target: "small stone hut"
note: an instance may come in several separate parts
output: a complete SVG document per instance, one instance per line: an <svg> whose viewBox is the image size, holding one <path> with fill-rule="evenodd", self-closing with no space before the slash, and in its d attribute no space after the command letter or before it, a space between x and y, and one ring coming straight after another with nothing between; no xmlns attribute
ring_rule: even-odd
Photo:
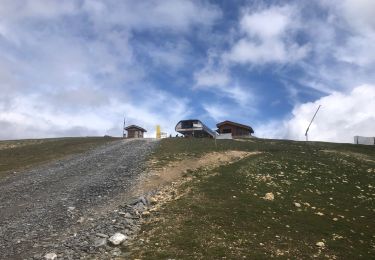
<svg viewBox="0 0 375 260"><path fill-rule="evenodd" d="M145 129L136 125L129 125L131 126L127 126L125 129L127 132L127 138L144 138L144 133L147 132Z"/></svg>

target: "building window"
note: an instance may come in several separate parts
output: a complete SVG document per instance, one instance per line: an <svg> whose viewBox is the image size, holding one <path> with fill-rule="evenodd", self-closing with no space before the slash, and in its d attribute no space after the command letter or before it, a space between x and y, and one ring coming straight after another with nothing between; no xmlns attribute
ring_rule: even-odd
<svg viewBox="0 0 375 260"><path fill-rule="evenodd" d="M224 128L223 130L222 128L222 133L231 133L232 132L230 128Z"/></svg>

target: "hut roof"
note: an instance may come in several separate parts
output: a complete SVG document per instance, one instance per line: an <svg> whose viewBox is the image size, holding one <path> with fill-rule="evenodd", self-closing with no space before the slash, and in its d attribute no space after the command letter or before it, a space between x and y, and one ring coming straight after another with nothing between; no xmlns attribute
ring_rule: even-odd
<svg viewBox="0 0 375 260"><path fill-rule="evenodd" d="M218 128L223 125L227 124L232 125L239 127L244 128L248 130L252 133L254 133L254 131L251 126L246 125L242 124L227 120L224 121L216 124L216 125Z"/></svg>
<svg viewBox="0 0 375 260"><path fill-rule="evenodd" d="M124 129L126 130L130 130L135 129L139 130L143 132L147 132L148 131L143 128L136 125L131 125L129 126L128 126Z"/></svg>

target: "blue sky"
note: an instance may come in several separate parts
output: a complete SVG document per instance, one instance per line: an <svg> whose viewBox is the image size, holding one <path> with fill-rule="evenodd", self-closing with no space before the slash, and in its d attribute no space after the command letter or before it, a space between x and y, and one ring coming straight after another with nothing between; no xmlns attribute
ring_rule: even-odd
<svg viewBox="0 0 375 260"><path fill-rule="evenodd" d="M305 130L318 105L323 105L310 131L310 140L352 142L354 135L374 136L375 122L375 2L371 0L265 1L210 1L168 0L158 1L40 0L3 0L0 7L0 139L98 135L120 135L124 114L129 124L138 124L148 129L148 136L154 136L155 124L160 124L163 131L174 134L174 126L180 119L199 118L212 128L221 120L231 120L251 125L258 137L303 140Z"/></svg>

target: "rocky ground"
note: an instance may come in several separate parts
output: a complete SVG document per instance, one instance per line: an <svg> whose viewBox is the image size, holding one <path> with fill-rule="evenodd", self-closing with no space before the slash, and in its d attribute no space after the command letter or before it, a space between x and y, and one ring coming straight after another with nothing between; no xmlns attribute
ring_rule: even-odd
<svg viewBox="0 0 375 260"><path fill-rule="evenodd" d="M73 156L27 171L16 174L4 179L0 180L0 259L63 259L96 258L101 259L106 258L111 259L124 253L115 245L118 241L132 235L139 227L145 207L148 203L146 197L134 199L135 194L132 188L138 183L144 168L143 162L156 146L157 141L145 140L117 141L77 156ZM111 237L120 232L123 236L119 235Z"/></svg>

